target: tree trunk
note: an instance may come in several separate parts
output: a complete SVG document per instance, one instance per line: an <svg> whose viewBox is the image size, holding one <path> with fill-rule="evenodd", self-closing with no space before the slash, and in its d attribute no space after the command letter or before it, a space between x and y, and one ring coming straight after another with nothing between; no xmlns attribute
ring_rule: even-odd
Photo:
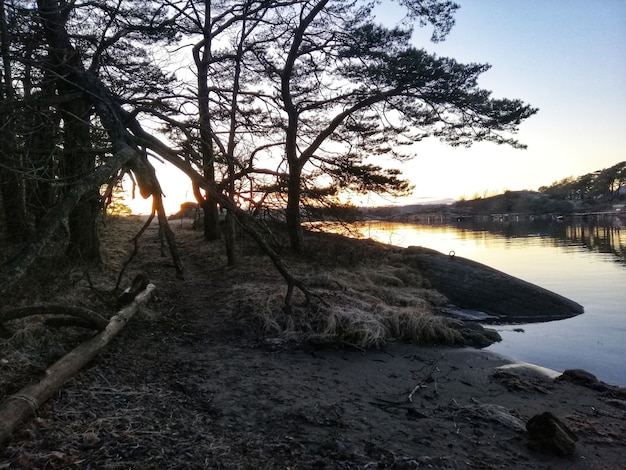
<svg viewBox="0 0 626 470"><path fill-rule="evenodd" d="M129 305L118 312L109 322L105 329L100 333L77 347L46 370L42 379L37 383L26 387L6 400L0 409L0 446L5 442L20 423L32 416L41 405L52 396L74 375L94 358L122 329L136 313L140 305L146 302L150 297L155 287L151 284Z"/></svg>
<svg viewBox="0 0 626 470"><path fill-rule="evenodd" d="M66 103L61 107L63 123L63 151L60 164L61 176L71 181L75 181L92 172L95 167L95 157L92 151L90 128L90 123L92 104L80 97ZM66 254L73 261L101 263L100 245L97 222L101 209L99 189L95 188L86 193L69 216L70 239ZM76 84L68 83L60 79L56 85L61 96L73 94L76 90Z"/></svg>
<svg viewBox="0 0 626 470"><path fill-rule="evenodd" d="M203 195L198 185L192 184L194 196L198 204L202 210L204 238L209 241L220 239L219 222L219 212L217 203L213 197L207 192L206 195Z"/></svg>
<svg viewBox="0 0 626 470"><path fill-rule="evenodd" d="M209 111L210 100L208 83L209 79L209 65L211 58L211 1L206 1L204 12L203 40L193 48L193 53L197 71L197 80L198 90L197 95L200 138L200 149L202 157L202 175L213 184L215 184L215 159L212 140L211 117ZM206 240L217 240L221 239L217 201L207 192L203 199L197 201L203 209L204 235Z"/></svg>
<svg viewBox="0 0 626 470"><path fill-rule="evenodd" d="M101 205L98 191L90 190L83 197L77 206L72 212L69 217L69 222L70 238L66 254L71 260L97 263L101 263L100 242L98 222L98 218L101 213Z"/></svg>
<svg viewBox="0 0 626 470"><path fill-rule="evenodd" d="M292 250L297 253L302 252L303 246L303 234L301 224L300 205L301 183L300 169L298 165L290 165L289 170L288 193L288 198L286 212L286 220L289 239Z"/></svg>
<svg viewBox="0 0 626 470"><path fill-rule="evenodd" d="M203 210L204 238L209 241L221 239L221 234L219 216L219 211L217 203L209 194L206 194L199 203Z"/></svg>
<svg viewBox="0 0 626 470"><path fill-rule="evenodd" d="M28 210L34 220L35 226L39 223L47 211L55 202L59 195L59 191L54 182L56 177L58 177L57 142L59 123L58 115L45 104L35 103L32 112L29 117L29 125L32 131L25 139L25 160L33 169L34 177L26 182L26 197ZM42 94L46 100L48 96L56 94L55 90L45 81L42 85Z"/></svg>
<svg viewBox="0 0 626 470"><path fill-rule="evenodd" d="M60 167L61 176L66 178L74 184L80 184L84 176L95 170L95 158L91 149L90 120L93 100L86 98L84 89L76 79L85 71L80 52L72 44L65 28L67 20L64 3L56 0L38 0L37 4L48 45L51 67L56 77L56 87L60 97L76 97L65 102L61 107L61 115L63 122L63 152L61 156ZM69 216L70 240L67 256L89 262L100 262L98 230L96 228L97 211L95 210L99 187L93 187L88 190Z"/></svg>
<svg viewBox="0 0 626 470"><path fill-rule="evenodd" d="M0 71L0 101L3 109L0 114L0 183L7 234L10 240L20 241L27 237L30 231L27 218L25 199L24 181L17 171L12 170L22 168L21 157L17 151L14 117L11 115L15 105L15 93L13 89L13 82L11 61L10 38L5 12L5 2L0 0L0 53L3 65Z"/></svg>
<svg viewBox="0 0 626 470"><path fill-rule="evenodd" d="M30 228L27 220L22 179L17 174L5 169L0 164L0 189L2 193L3 210L6 227L6 232L9 240L16 242L22 241L28 238L30 232Z"/></svg>
<svg viewBox="0 0 626 470"><path fill-rule="evenodd" d="M226 247L227 261L228 265L233 266L237 265L237 258L235 238L236 238L236 229L237 229L235 217L231 210L227 211L225 226L225 243Z"/></svg>

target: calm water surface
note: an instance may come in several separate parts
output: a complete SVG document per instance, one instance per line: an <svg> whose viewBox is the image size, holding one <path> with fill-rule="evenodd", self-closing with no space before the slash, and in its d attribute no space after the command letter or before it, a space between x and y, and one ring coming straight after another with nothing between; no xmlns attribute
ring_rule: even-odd
<svg viewBox="0 0 626 470"><path fill-rule="evenodd" d="M380 222L367 222L358 227L363 236L398 246L425 246L448 254L452 249L457 255L480 262L568 297L584 306L585 313L573 318L552 322L495 326L504 340L486 349L523 361L537 364L559 371L572 368L581 368L589 371L605 382L626 385L626 226L619 218L603 221L490 221L459 221L452 225L423 225ZM513 331L520 328L523 332Z"/></svg>

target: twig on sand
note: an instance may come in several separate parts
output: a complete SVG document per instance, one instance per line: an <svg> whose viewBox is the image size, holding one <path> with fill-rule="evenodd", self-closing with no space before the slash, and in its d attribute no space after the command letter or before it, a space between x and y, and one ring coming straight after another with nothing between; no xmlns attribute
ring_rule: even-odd
<svg viewBox="0 0 626 470"><path fill-rule="evenodd" d="M408 401L412 403L414 394L422 388L427 388L426 383L430 382L434 382L434 390L437 394L437 378L433 376L437 372L441 372L437 364L444 358L443 353L440 357L429 362L427 364L430 368L425 376L422 381L417 384L408 395Z"/></svg>
<svg viewBox="0 0 626 470"><path fill-rule="evenodd" d="M427 384L426 386L423 382L420 382L419 384L415 386L408 396L408 401L412 403L413 399L413 395L414 395L416 391L422 388L427 388Z"/></svg>

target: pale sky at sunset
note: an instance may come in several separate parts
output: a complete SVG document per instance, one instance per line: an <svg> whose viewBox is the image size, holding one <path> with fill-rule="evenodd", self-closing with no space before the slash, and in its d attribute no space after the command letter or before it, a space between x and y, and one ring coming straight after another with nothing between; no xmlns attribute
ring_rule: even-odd
<svg viewBox="0 0 626 470"><path fill-rule="evenodd" d="M536 189L568 176L576 176L611 166L626 159L626 0L456 0L461 6L456 15L456 24L444 42L435 45L429 41L431 29L416 27L415 44L439 55L451 57L461 62L490 63L492 67L479 82L482 87L492 91L494 97L518 98L540 109L538 113L522 124L517 139L529 146L525 151L486 143L467 148L454 149L438 143L426 141L415 145L415 159L400 166L405 176L416 186L414 195L402 203L420 202L425 199L470 197L507 190ZM174 212L182 199L193 200L191 192L180 179L169 185L161 171L168 211ZM385 202L373 197L368 202L380 204Z"/></svg>

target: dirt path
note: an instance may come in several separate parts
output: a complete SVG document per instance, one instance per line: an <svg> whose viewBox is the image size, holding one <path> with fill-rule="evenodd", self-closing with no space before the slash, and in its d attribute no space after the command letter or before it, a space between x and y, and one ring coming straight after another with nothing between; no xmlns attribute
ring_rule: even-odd
<svg viewBox="0 0 626 470"><path fill-rule="evenodd" d="M220 300L239 277L217 258L193 255L194 238L180 238L187 271L186 281L177 280L162 269L166 259L153 259L146 250L140 264L158 286L157 298L142 319L132 322L114 344L40 411L37 418L23 427L0 456L0 468L40 468L163 469L167 468L254 469L369 469L373 468L508 469L623 469L626 452L626 397L611 389L594 390L519 369L503 371L496 368L508 362L499 356L475 350L393 344L379 350L365 352L328 347L300 346L250 331L231 310L221 308ZM574 456L560 457L531 450L523 426L531 416L549 410L572 428L579 438ZM281 289L280 279L268 269L268 279L276 279L276 289ZM146 239L156 244L156 234L151 232Z"/></svg>

